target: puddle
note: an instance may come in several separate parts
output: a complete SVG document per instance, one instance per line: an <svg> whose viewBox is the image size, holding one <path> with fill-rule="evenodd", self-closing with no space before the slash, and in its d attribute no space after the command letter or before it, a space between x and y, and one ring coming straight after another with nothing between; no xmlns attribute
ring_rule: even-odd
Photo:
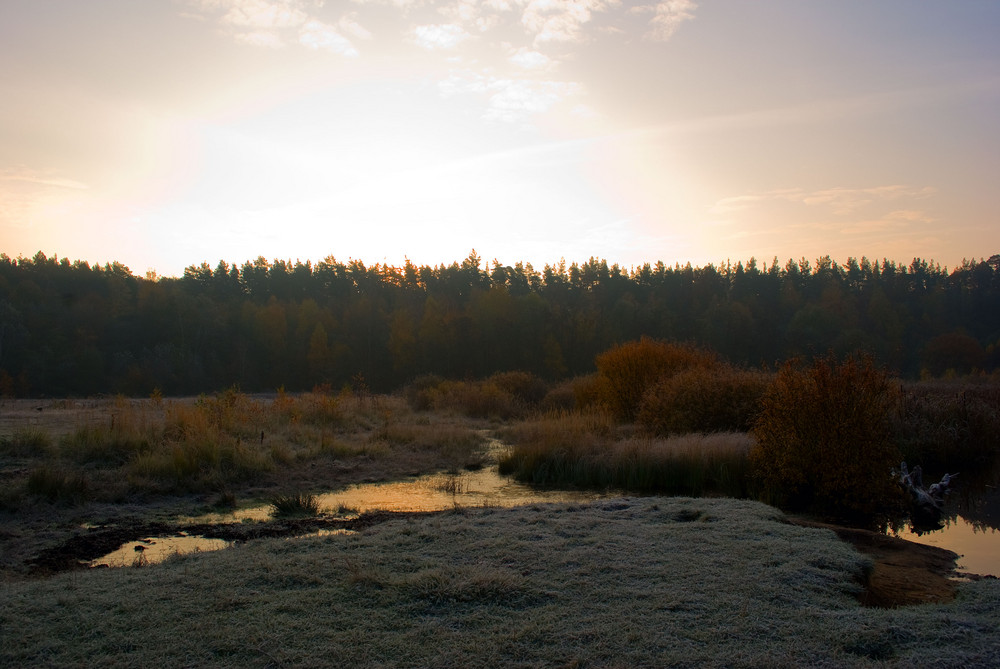
<svg viewBox="0 0 1000 669"><path fill-rule="evenodd" d="M126 543L116 550L89 563L89 567L112 567L141 566L161 562L174 555L222 549L230 546L231 542L220 539L213 539L200 536L190 536L182 534L174 536L152 537Z"/></svg>

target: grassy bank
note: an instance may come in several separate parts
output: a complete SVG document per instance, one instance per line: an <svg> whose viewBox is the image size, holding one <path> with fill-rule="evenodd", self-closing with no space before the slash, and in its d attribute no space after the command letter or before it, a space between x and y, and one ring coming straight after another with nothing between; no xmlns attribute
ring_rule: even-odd
<svg viewBox="0 0 1000 669"><path fill-rule="evenodd" d="M229 390L214 396L186 399L131 399L43 402L25 412L24 401L7 401L4 414L14 414L7 434L0 428L0 463L8 479L0 499L0 510L17 510L40 499L65 506L94 502L124 503L140 497L221 494L261 487L278 493L306 488L327 489L332 482L368 477L364 469L387 476L479 465L481 439L472 421L450 415L416 414L399 396L359 397L313 393L256 397Z"/></svg>
<svg viewBox="0 0 1000 669"><path fill-rule="evenodd" d="M17 666L541 666L987 666L1000 657L1000 582L963 583L955 603L889 610L863 609L853 597L869 562L828 531L789 525L775 509L749 501L676 498L612 499L591 504L467 510L390 521L355 535L255 542L225 551L180 557L150 568L69 573L45 580L0 583L0 665Z"/></svg>

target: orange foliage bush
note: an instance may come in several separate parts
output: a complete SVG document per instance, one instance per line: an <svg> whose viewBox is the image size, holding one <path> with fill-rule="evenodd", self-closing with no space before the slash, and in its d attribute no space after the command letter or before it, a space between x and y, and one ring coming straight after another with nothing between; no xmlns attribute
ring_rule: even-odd
<svg viewBox="0 0 1000 669"><path fill-rule="evenodd" d="M695 367L661 379L652 385L643 397L638 414L638 423L651 433L663 436L694 432L748 431L751 426L770 378L763 372L741 369L721 364L714 367Z"/></svg>
<svg viewBox="0 0 1000 669"><path fill-rule="evenodd" d="M818 359L810 368L802 369L789 362L780 370L762 399L760 412L752 430L757 442L751 452L751 463L763 500L792 510L805 510L841 520L870 521L893 508L899 498L899 489L891 475L892 468L899 465L900 454L891 437L889 420L896 401L896 388L885 372L876 369L870 357L850 357L840 363L830 359Z"/></svg>
<svg viewBox="0 0 1000 669"><path fill-rule="evenodd" d="M721 363L713 353L689 345L660 341L644 337L638 341L627 342L598 355L595 360L597 368L599 387L598 392L602 401L615 416L623 420L633 421L638 413L643 396L652 385L664 377L670 376L684 370L695 368L711 368Z"/></svg>

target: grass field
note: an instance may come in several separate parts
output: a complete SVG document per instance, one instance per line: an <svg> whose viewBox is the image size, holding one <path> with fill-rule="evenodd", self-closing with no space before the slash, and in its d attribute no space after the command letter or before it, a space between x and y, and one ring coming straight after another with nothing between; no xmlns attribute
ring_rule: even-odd
<svg viewBox="0 0 1000 669"><path fill-rule="evenodd" d="M233 392L190 400L3 401L0 419L0 666L357 666L370 667L901 666L997 666L1000 660L1000 581L959 583L954 601L889 609L866 608L857 600L863 584L882 567L825 528L794 525L780 511L754 501L721 498L645 497L505 508L464 508L361 522L357 534L250 540L226 550L181 556L137 569L78 570L41 577L28 566L38 552L102 530L171 524L209 510L266 503L293 519L233 525L243 538L278 535L284 525L312 528L312 495L358 482L398 480L414 474L482 467L486 434L498 433L517 445L506 454L512 467L536 457L553 475L616 476L598 484L637 486L651 477L678 490L721 495L751 445L744 433L646 439L598 414L551 413L512 421L457 412L447 407L418 412L399 397L299 396L249 397Z"/></svg>
<svg viewBox="0 0 1000 669"><path fill-rule="evenodd" d="M723 667L823 666L994 666L1000 655L1000 581L965 583L952 603L895 609L866 609L854 598L869 562L828 530L791 525L773 508L750 501L678 498L623 498L582 505L538 505L509 509L471 509L393 520L354 535L258 541L223 551L179 557L152 567L68 573L40 580L0 584L0 664L7 666L223 666L562 667L716 666Z"/></svg>

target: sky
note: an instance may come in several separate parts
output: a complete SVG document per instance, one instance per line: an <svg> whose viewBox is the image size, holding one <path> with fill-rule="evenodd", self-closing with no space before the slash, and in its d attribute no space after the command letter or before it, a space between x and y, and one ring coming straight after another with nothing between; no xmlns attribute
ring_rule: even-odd
<svg viewBox="0 0 1000 669"><path fill-rule="evenodd" d="M628 268L659 261L672 265L820 258L925 259L949 267L1000 251L1000 2L920 0L480 0L0 0L0 251L12 257L43 253L98 263L121 261L138 275L180 276L189 264L281 259L431 265L463 260L474 248L485 262L551 264L601 258Z"/></svg>

